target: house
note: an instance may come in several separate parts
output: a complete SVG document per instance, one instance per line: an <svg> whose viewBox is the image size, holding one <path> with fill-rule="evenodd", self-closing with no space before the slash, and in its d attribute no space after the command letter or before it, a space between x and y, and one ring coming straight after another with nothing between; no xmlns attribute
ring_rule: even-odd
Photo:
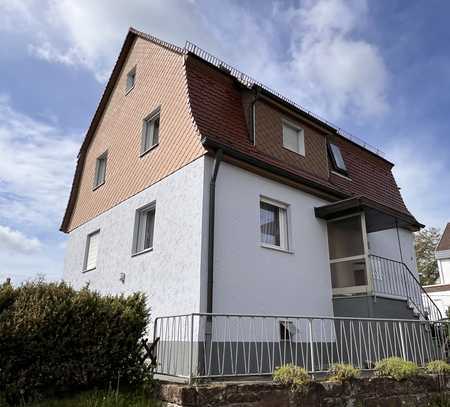
<svg viewBox="0 0 450 407"><path fill-rule="evenodd" d="M446 227L436 248L435 257L437 261L439 273L439 283L423 287L439 308L442 315L446 318L450 305L450 223L447 223Z"/></svg>
<svg viewBox="0 0 450 407"><path fill-rule="evenodd" d="M80 150L71 192L61 229L69 235L63 277L77 288L86 285L105 293L128 293L140 290L147 294L153 317L191 313L255 314L424 319L439 319L438 313L418 283L412 233L423 227L407 209L392 173L393 164L377 150L343 132L326 121L190 43L181 48L130 28Z"/></svg>

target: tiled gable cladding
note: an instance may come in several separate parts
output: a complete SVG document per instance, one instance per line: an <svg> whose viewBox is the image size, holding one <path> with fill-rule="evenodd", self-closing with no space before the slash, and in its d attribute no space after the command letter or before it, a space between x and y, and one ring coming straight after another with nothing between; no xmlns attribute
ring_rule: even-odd
<svg viewBox="0 0 450 407"><path fill-rule="evenodd" d="M77 190L77 194L68 229L70 231L162 179L203 155L205 151L200 142L200 137L193 122L188 103L184 65L184 56L138 36L131 48L90 143L86 151L82 173ZM143 119L160 105L160 130L159 145L140 158ZM105 183L93 192L92 187L96 158L108 149L108 163ZM136 66L136 79L135 86L130 92L126 93L126 81L128 72Z"/></svg>

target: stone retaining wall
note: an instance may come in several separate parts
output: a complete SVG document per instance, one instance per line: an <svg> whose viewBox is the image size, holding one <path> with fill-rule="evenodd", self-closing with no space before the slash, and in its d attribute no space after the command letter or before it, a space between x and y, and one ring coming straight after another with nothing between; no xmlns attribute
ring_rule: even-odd
<svg viewBox="0 0 450 407"><path fill-rule="evenodd" d="M297 407L328 407L332 406L347 407L415 407L428 406L433 407L450 405L450 401L443 403L439 401L450 400L450 381L441 377L425 375L412 379L398 382L387 378L365 378L342 384L337 382L312 382L303 392L294 392L288 387L268 382L205 384L194 386L190 386L182 384L162 384L160 388L160 398L166 407L220 407Z"/></svg>

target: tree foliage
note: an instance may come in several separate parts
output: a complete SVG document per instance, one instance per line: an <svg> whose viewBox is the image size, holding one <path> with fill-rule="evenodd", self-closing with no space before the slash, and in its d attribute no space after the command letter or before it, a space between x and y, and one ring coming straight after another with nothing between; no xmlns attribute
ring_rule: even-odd
<svg viewBox="0 0 450 407"><path fill-rule="evenodd" d="M415 238L415 247L418 271L420 275L420 281L422 285L429 285L435 283L439 276L438 266L435 257L435 250L439 242L441 235L439 229L433 228L434 227L424 229L416 233Z"/></svg>

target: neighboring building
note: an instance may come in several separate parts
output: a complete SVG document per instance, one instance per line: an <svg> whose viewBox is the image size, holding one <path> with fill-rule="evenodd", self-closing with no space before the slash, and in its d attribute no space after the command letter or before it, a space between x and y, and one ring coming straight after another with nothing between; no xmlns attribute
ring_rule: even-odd
<svg viewBox="0 0 450 407"><path fill-rule="evenodd" d="M153 316L197 312L407 318L437 318L430 305L422 301L422 288L418 285L413 233L423 227L406 208L392 173L393 164L369 147L346 136L333 126L189 43L183 49L130 29L80 151L71 193L61 230L68 234L64 278L76 287L86 285L105 293L127 293L140 290L147 294Z"/></svg>
<svg viewBox="0 0 450 407"><path fill-rule="evenodd" d="M435 257L437 261L439 272L439 282L440 283L424 287L427 292L439 308L443 316L447 316L447 312L450 308L450 223L447 223L446 227L436 248Z"/></svg>

